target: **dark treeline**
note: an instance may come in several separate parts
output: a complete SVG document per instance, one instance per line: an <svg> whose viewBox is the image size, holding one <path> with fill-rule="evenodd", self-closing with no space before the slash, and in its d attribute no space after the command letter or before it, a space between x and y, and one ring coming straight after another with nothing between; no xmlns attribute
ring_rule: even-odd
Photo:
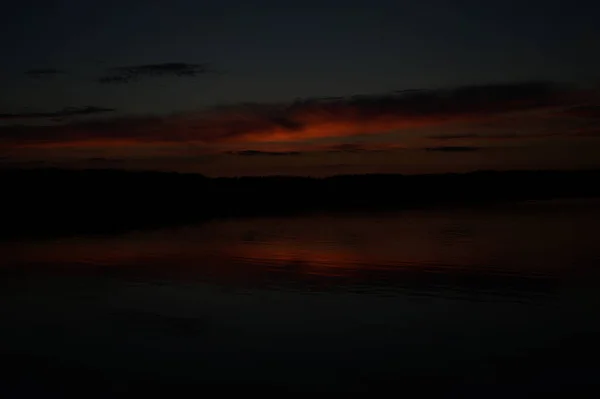
<svg viewBox="0 0 600 399"><path fill-rule="evenodd" d="M200 175L160 172L139 172L115 170L86 170L32 169L28 170L1 170L0 177L3 219L0 233L4 238L28 235L97 233L195 222L218 217L277 215L317 211L385 210L460 204L471 205L489 202L600 196L600 170L570 171L483 171L461 174L401 175L393 174L347 175L319 178L272 176L268 177L209 178Z"/></svg>

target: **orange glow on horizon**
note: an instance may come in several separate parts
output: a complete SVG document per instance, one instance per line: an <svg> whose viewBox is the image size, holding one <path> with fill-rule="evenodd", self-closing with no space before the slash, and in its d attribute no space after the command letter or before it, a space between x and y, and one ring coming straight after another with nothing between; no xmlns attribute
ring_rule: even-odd
<svg viewBox="0 0 600 399"><path fill-rule="evenodd" d="M26 139L0 143L0 148L44 148L48 149L61 148L80 148L149 146L198 145L209 152L216 152L212 147L227 146L232 144L275 143L300 143L312 140L335 138L341 139L361 135L378 135L447 124L478 122L489 119L493 115L467 114L428 116L412 116L388 114L366 117L349 113L331 114L315 112L305 112L292 118L298 127L287 127L257 115L240 116L235 114L213 115L209 118L196 121L193 117L180 118L176 117L161 124L146 128L115 125L114 131L89 131L83 126L71 125L53 126L51 131L44 133L43 127L40 127L40 138Z"/></svg>

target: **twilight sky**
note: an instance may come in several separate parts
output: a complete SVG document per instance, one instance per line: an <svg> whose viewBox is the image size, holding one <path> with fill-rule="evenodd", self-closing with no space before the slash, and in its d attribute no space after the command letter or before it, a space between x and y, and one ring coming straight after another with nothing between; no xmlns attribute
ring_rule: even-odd
<svg viewBox="0 0 600 399"><path fill-rule="evenodd" d="M600 5L593 1L463 1L423 0L410 2L396 0L342 1L150 0L24 0L4 6L0 15L0 46L3 50L0 80L0 167L31 166L98 167L194 171L212 176L271 174L325 175L340 173L393 172L410 173L460 171L479 169L581 168L600 167Z"/></svg>

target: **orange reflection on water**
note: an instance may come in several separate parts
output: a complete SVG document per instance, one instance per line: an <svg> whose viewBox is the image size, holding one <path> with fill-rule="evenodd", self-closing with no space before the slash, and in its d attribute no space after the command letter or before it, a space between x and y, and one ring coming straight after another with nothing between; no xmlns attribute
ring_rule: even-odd
<svg viewBox="0 0 600 399"><path fill-rule="evenodd" d="M439 277L444 274L448 283L457 277L499 282L506 278L549 275L561 272L596 250L595 236L589 234L596 226L598 207L584 207L578 203L571 206L534 204L507 208L408 211L388 214L354 215L314 215L303 217L228 219L218 220L190 227L126 233L121 235L0 243L0 268L81 274L155 279L207 280L228 283L236 282L253 284L265 281L298 281L306 279L325 281L362 281L373 278L383 283L420 279L440 283Z"/></svg>
<svg viewBox="0 0 600 399"><path fill-rule="evenodd" d="M348 249L335 246L326 246L308 242L298 242L278 240L274 240L267 243L242 243L231 250L231 256L240 259L249 261L268 264L274 267L293 266L305 273L326 276L339 276L351 274L359 265L368 262L365 257Z"/></svg>

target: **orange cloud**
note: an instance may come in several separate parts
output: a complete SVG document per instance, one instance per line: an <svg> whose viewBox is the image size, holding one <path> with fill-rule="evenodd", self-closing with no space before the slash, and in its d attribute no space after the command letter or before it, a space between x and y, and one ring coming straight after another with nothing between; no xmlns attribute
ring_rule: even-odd
<svg viewBox="0 0 600 399"><path fill-rule="evenodd" d="M582 93L555 84L535 82L465 87L449 90L415 91L373 96L357 96L346 98L300 100L285 104L246 104L207 108L199 112L164 116L124 116L104 119L80 120L65 124L31 125L0 125L0 148L41 148L114 146L163 145L181 143L199 146L207 152L237 144L282 142L299 143L328 138L342 138L360 135L376 135L419 128L480 121L525 111L542 111L554 107L575 106Z"/></svg>

